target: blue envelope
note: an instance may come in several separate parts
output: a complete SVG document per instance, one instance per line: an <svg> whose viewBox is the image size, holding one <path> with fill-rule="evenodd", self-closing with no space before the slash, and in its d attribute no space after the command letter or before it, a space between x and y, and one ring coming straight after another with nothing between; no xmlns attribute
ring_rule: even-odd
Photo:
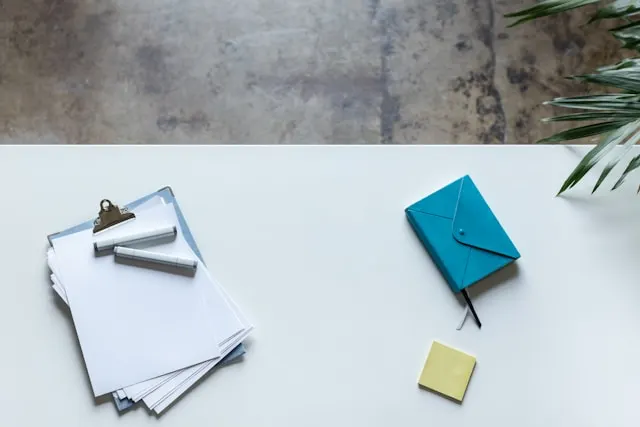
<svg viewBox="0 0 640 427"><path fill-rule="evenodd" d="M405 209L408 220L422 243L445 278L452 290L457 293L520 258L520 254L475 185L471 178L467 175L450 184Z"/></svg>

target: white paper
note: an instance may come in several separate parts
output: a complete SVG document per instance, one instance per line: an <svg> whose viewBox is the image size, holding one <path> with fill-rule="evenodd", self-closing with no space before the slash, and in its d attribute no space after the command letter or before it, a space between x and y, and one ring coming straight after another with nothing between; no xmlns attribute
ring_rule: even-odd
<svg viewBox="0 0 640 427"><path fill-rule="evenodd" d="M155 394L153 399L149 398L144 402L149 406L161 405L163 409L155 410L159 413L165 409L185 392L199 379L215 366L220 359L214 359L215 363L209 361L147 381L127 387L129 395L122 389L117 390L117 396L121 399L127 397L137 402L169 381L182 373L186 373L171 384L180 383L177 387L166 386L159 392ZM225 290L220 285L220 290L245 329L226 344L223 350L222 357L229 353L249 335L253 328L233 301L229 297ZM163 198L157 196L133 209L135 213L165 203ZM64 286L53 273L51 277L53 288L63 301L67 303ZM48 263L52 272L58 271L55 265L55 253L51 248L48 253Z"/></svg>
<svg viewBox="0 0 640 427"><path fill-rule="evenodd" d="M222 356L228 354L239 342L236 338L241 334L250 326L248 322L242 322L240 316L244 317L239 311L236 305L229 299L224 290L218 283L210 278L209 270L203 269L203 271L211 280L212 286L205 290L205 297L207 304L211 306L212 310L216 310L216 301L221 298L228 302L226 313L233 316L233 322L230 318L227 325L221 322L218 325L216 332L221 339L219 343L221 350ZM171 391L174 386L178 385L184 381L196 371L201 366L197 365L186 369L182 372L177 372L157 378L125 388L124 390L128 397L136 402L152 393L156 396L150 401L155 401L160 399Z"/></svg>
<svg viewBox="0 0 640 427"><path fill-rule="evenodd" d="M47 260L49 268L52 272L51 276L52 286L53 290L57 293L64 303L68 305L68 302L64 286L56 276L57 269L55 261L55 253L52 247L49 247L47 254ZM179 373L181 371L177 371L171 374L166 375L166 379L154 382L152 381L143 382L140 386L134 385L130 387L137 397L136 402L149 392L163 384L171 378ZM150 199L142 203L132 210L135 213L157 206L166 205L166 201L160 196L155 196ZM123 389L117 390L117 394L120 399L123 399L128 397Z"/></svg>
<svg viewBox="0 0 640 427"><path fill-rule="evenodd" d="M159 400L153 400L153 395L146 396L143 400L146 406L158 414L159 414L166 409L185 393L199 380L220 362L217 360L215 361L211 361L198 365L201 369L197 369L195 373L187 378L177 386L173 388ZM235 347L246 339L250 334L252 330L250 326L247 330L235 338L232 343L224 354L224 356L232 351ZM180 372L180 376L183 376L187 370ZM177 377L171 380L177 380Z"/></svg>
<svg viewBox="0 0 640 427"><path fill-rule="evenodd" d="M160 413L170 405L190 388L196 382L210 370L215 367L222 357L226 356L250 334L253 328L234 301L228 295L225 290L221 288L223 295L234 312L238 317L244 329L241 333L232 339L222 352L221 358L202 363L166 376L165 380L157 384L135 400L136 402L145 397L144 401L146 406L151 409L154 409L156 413ZM59 284L55 275L51 274L51 279L53 283L53 287L56 291L61 299L66 303L66 296L64 292L64 287ZM166 384L172 379L180 374L185 374L181 378L168 385L160 391L152 396L145 396L164 384ZM120 399L128 397L123 390L117 390L116 396Z"/></svg>
<svg viewBox="0 0 640 427"><path fill-rule="evenodd" d="M145 396L142 399L147 407L151 409L158 403L164 399L170 394L174 392L176 388L203 369L215 366L222 358L202 363L183 370L177 375L172 377L168 381ZM222 357L223 357L230 353L241 341L240 337L246 337L248 331L238 335L227 344L222 350Z"/></svg>
<svg viewBox="0 0 640 427"><path fill-rule="evenodd" d="M220 359L206 362L195 366L181 372L175 377L164 385L152 393L143 398L145 405L159 413L168 407L208 372L220 362ZM223 357L231 351L240 343L246 339L253 329L253 325L249 321L239 307L228 294L224 288L220 286L221 292L239 319L245 330L226 345L228 346L223 351ZM218 286L217 281L213 280Z"/></svg>
<svg viewBox="0 0 640 427"><path fill-rule="evenodd" d="M182 372L192 368L188 367L181 370L136 384L123 389L123 393L130 399L137 403L147 395L157 389ZM222 350L221 353L221 358L222 357Z"/></svg>
<svg viewBox="0 0 640 427"><path fill-rule="evenodd" d="M160 414L170 406L192 387L213 368L217 365L217 363L209 362L202 369L175 388L159 402L155 402L152 409L156 414ZM250 334L252 329L250 328L244 333L240 335L235 343L236 346L245 340Z"/></svg>
<svg viewBox="0 0 640 427"><path fill-rule="evenodd" d="M97 396L221 356L215 334L217 322L229 320L219 316L204 300L204 291L212 286L204 268L200 269L193 278L134 266L115 264L112 257L95 257L92 248L92 230L87 230L53 240L58 280L63 283L95 396ZM107 230L102 233L130 233L146 227L169 223L178 224L173 205L155 207L138 213L135 221L128 222L113 230ZM175 241L157 247L159 251L186 256L195 256L180 232ZM124 335L112 326L112 318L118 318L140 329L142 333ZM215 302L224 310L227 305L223 298L218 298ZM237 329L242 330L241 325L237 321Z"/></svg>
<svg viewBox="0 0 640 427"><path fill-rule="evenodd" d="M52 287L53 289L59 296L64 302L64 303L68 305L68 302L66 294L63 287L58 283L57 277L53 274L50 275L51 279L53 283Z"/></svg>
<svg viewBox="0 0 640 427"><path fill-rule="evenodd" d="M137 402L145 397L144 401L146 406L158 413L162 412L190 388L196 382L217 364L222 358L228 354L247 337L249 336L253 328L234 301L228 295L221 287L223 295L243 326L243 331L231 340L227 345L222 352L221 358L199 364L192 367L181 370L171 375L167 375L165 380L161 382L141 396L134 400ZM53 283L53 287L56 291L61 299L66 303L66 296L64 292L64 287L59 284L55 275L51 274L51 279ZM185 374L180 379L175 381L163 388L163 390L151 396L145 396L165 384L167 384L171 379L175 378L180 374ZM116 396L120 399L128 397L123 390L117 390Z"/></svg>

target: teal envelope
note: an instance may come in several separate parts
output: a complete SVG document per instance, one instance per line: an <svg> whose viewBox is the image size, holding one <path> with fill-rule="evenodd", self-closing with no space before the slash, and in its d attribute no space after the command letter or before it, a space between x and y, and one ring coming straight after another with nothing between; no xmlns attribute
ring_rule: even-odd
<svg viewBox="0 0 640 427"><path fill-rule="evenodd" d="M457 293L520 258L520 254L480 193L471 178L467 175L450 184L405 209L408 220L412 227L453 291Z"/></svg>

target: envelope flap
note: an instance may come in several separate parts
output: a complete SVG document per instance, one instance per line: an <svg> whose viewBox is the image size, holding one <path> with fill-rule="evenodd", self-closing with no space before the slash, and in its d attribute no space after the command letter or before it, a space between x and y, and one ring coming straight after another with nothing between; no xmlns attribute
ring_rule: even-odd
<svg viewBox="0 0 640 427"><path fill-rule="evenodd" d="M405 210L409 211L420 212L426 214L434 215L449 219L453 219L458 201L459 197L460 189L462 182L462 178L449 184L410 206Z"/></svg>
<svg viewBox="0 0 640 427"><path fill-rule="evenodd" d="M453 223L453 237L460 243L516 259L521 256L516 248L469 176L463 177Z"/></svg>

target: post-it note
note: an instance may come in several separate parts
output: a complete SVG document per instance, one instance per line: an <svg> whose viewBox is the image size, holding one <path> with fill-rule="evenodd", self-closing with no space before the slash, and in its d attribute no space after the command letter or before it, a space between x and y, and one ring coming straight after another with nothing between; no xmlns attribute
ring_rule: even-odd
<svg viewBox="0 0 640 427"><path fill-rule="evenodd" d="M463 352L434 341L432 345L418 382L420 386L424 387L460 402L462 402L476 362L476 358Z"/></svg>

